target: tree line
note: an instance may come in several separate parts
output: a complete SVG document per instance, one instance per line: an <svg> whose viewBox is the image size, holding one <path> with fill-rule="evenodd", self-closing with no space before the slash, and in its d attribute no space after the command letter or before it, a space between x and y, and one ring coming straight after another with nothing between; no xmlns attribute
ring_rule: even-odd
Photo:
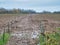
<svg viewBox="0 0 60 45"><path fill-rule="evenodd" d="M37 14L35 13L47 14L48 13L49 14L53 13L56 14L60 14L60 11L56 11L52 12L49 11L37 12L33 10L29 10L19 9L10 9L0 8L0 14L21 14L19 13L26 14Z"/></svg>
<svg viewBox="0 0 60 45"><path fill-rule="evenodd" d="M25 14L26 13L35 13L37 12L33 10L29 10L19 9L10 9L0 8L0 14L6 14L4 13L11 14L16 14L17 12L17 14L21 13Z"/></svg>

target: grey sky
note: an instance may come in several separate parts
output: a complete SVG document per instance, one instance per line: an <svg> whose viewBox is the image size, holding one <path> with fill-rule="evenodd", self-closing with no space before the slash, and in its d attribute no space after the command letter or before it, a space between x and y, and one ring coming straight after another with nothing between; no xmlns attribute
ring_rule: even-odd
<svg viewBox="0 0 60 45"><path fill-rule="evenodd" d="M0 0L0 9L2 7L8 9L18 8L25 9L32 9L38 11L44 11L42 10L51 11L60 11L60 0Z"/></svg>

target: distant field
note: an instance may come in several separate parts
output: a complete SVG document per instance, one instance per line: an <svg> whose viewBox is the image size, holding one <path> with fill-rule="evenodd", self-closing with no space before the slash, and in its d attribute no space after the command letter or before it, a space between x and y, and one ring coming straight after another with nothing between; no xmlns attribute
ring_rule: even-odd
<svg viewBox="0 0 60 45"><path fill-rule="evenodd" d="M50 19L56 20L60 21L60 14L0 14L0 18L4 17L3 18L5 17L6 18L18 16L22 16L31 15L35 15L32 17L35 17L39 19L41 18Z"/></svg>
<svg viewBox="0 0 60 45"><path fill-rule="evenodd" d="M37 19L49 19L53 20L60 21L60 14L38 14L35 16L33 16Z"/></svg>
<svg viewBox="0 0 60 45"><path fill-rule="evenodd" d="M60 14L0 14L0 21L2 19L3 20L15 17L23 16L30 15L34 15L32 17L35 19L48 19L60 21Z"/></svg>
<svg viewBox="0 0 60 45"><path fill-rule="evenodd" d="M0 26L5 24L10 21L16 19L16 17L19 17L24 15L22 14L0 14ZM26 15L25 13L24 16Z"/></svg>
<svg viewBox="0 0 60 45"><path fill-rule="evenodd" d="M11 20L16 18L17 17L30 15L33 15L30 17L33 17L31 18L35 20L44 19L48 19L53 20L60 21L60 14L0 14L0 25L1 25Z"/></svg>

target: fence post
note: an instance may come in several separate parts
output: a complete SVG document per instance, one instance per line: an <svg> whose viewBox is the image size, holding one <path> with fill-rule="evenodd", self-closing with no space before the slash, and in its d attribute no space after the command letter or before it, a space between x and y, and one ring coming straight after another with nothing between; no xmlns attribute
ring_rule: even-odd
<svg viewBox="0 0 60 45"><path fill-rule="evenodd" d="M8 23L8 32L10 35L10 28L9 30L10 26L9 21Z"/></svg>
<svg viewBox="0 0 60 45"><path fill-rule="evenodd" d="M42 42L45 42L45 36L44 31L45 33L45 29L44 25L45 25L43 20L40 20L40 37L39 35L40 40L39 45L42 45ZM41 42L41 40L42 40L42 41Z"/></svg>
<svg viewBox="0 0 60 45"><path fill-rule="evenodd" d="M40 21L40 30L42 34L43 32L43 35L45 31L42 21Z"/></svg>
<svg viewBox="0 0 60 45"><path fill-rule="evenodd" d="M10 29L11 27L10 31L12 32L12 26L13 24L11 20L10 25Z"/></svg>

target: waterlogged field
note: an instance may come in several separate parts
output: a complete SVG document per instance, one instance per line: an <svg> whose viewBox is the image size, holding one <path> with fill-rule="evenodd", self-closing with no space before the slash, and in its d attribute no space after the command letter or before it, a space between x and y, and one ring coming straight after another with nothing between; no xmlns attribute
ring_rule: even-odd
<svg viewBox="0 0 60 45"><path fill-rule="evenodd" d="M3 35L0 35L1 39L0 37L0 45L5 45L3 44L12 45L37 45L39 42L39 45L60 45L60 32L59 34L60 28L59 29L60 25L60 14L0 14L0 33L3 32L2 28L4 24L8 24L8 22L14 21L12 22L16 21L15 22L17 21L17 23L15 23L12 25L11 34L12 38L11 36L10 41L9 39L9 35L7 32L4 37L6 37L4 39L4 43L3 40ZM47 26L48 25L46 28L46 30L51 31L55 31L56 29L57 32L50 33L46 33L45 36L41 35L40 34L40 20L48 20ZM37 35L40 35L39 38L36 38ZM57 28L55 28L56 25ZM9 42L8 44L8 39L9 41ZM16 34L16 35L15 36L15 34ZM21 39L21 37L22 37L22 38ZM28 37L28 38L27 39L27 37Z"/></svg>

